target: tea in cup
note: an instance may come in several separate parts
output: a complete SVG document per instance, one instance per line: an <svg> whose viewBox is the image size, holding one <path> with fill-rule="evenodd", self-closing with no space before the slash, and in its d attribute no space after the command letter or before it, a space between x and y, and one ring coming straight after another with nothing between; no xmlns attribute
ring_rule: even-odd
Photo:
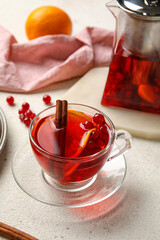
<svg viewBox="0 0 160 240"><path fill-rule="evenodd" d="M116 157L123 154L131 148L132 137L128 132L121 130L116 131L114 125L108 116L97 109L83 104L71 103L68 104L65 100L61 101L59 99L55 105L44 110L38 114L36 116L31 123L29 131L29 134L31 146L36 158L41 166L44 178L50 184L54 184L56 187L65 191L75 191L79 186L83 189L90 185L96 178L97 174L107 161L110 161ZM123 139L125 142L125 146L120 150L119 148L113 156L113 149L118 139Z"/></svg>

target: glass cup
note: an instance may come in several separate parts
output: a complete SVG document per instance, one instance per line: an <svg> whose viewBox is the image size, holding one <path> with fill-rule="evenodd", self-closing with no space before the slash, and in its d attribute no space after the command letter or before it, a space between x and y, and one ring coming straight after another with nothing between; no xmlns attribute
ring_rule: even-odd
<svg viewBox="0 0 160 240"><path fill-rule="evenodd" d="M115 158L123 154L128 151L131 147L132 143L132 138L130 134L126 131L122 130L115 130L114 125L109 117L104 113L95 108L86 105L73 103L72 104L68 103L68 110L74 110L89 114L93 116L98 113L103 115L107 124L109 128L109 137L108 144L103 149L96 153L87 156L69 157L62 156L55 154L53 154L40 146L35 139L36 128L39 124L43 124L43 119L49 116L54 116L56 112L56 105L48 108L37 114L31 123L29 130L30 143L35 156L42 169L42 173L44 178L46 182L55 188L65 191L72 191L72 192L87 188L89 186L95 181L98 173L107 161L111 161ZM124 144L119 146L117 145L120 139L122 139Z"/></svg>

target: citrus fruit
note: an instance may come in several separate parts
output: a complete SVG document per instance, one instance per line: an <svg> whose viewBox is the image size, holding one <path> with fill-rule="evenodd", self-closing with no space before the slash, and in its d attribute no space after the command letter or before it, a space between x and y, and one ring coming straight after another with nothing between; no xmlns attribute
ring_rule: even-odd
<svg viewBox="0 0 160 240"><path fill-rule="evenodd" d="M66 12L59 8L54 6L44 6L37 8L31 12L26 21L25 26L26 34L29 40L37 38L42 36L49 35L62 34L71 35L72 31L72 23L70 18Z"/></svg>
<svg viewBox="0 0 160 240"><path fill-rule="evenodd" d="M87 144L90 135L95 129L96 128L88 129L88 130L82 127L82 123L86 121L86 120L90 121L91 119L91 117L86 115L85 113L74 110L70 110L68 111L67 124L66 137L65 156L68 157L75 158L73 157L78 157L84 149Z"/></svg>
<svg viewBox="0 0 160 240"><path fill-rule="evenodd" d="M141 84L138 89L138 93L141 98L142 98L146 101L150 103L154 103L158 101L159 101L159 96L158 87L145 84Z"/></svg>

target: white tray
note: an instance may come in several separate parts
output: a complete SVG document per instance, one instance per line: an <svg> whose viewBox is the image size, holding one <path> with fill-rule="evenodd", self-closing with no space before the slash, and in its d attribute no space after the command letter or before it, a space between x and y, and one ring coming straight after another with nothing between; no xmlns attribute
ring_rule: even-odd
<svg viewBox="0 0 160 240"><path fill-rule="evenodd" d="M160 115L156 114L151 114L138 111L129 110L125 109L122 109L107 107L101 105L101 101L106 81L108 72L108 67L103 67L101 68L95 68L91 70L78 81L65 95L63 95L62 99L66 99L70 102L73 102L87 104L97 108L104 112L111 118L117 129L124 129L129 131L133 136L138 137L157 140L160 140Z"/></svg>

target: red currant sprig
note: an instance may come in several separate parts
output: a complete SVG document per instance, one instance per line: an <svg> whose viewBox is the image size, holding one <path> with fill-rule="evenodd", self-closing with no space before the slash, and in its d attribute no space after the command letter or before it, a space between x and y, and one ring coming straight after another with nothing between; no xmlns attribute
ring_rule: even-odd
<svg viewBox="0 0 160 240"><path fill-rule="evenodd" d="M94 128L96 128L96 130L93 130L91 134L90 135L89 140L87 144L87 148L92 149L99 147L101 149L102 149L108 144L109 138L109 127L105 121L105 119L103 115L99 113L96 113L93 117L92 121L88 121L88 120L82 123L83 127L87 130Z"/></svg>
<svg viewBox="0 0 160 240"><path fill-rule="evenodd" d="M82 123L85 129L92 129L94 127L92 122L91 121L87 121L86 119L86 121Z"/></svg>
<svg viewBox="0 0 160 240"><path fill-rule="evenodd" d="M29 103L25 102L24 104L23 102L21 109L18 110L20 120L21 120L28 128L30 124L33 119L33 118L37 115L30 110L30 106Z"/></svg>

